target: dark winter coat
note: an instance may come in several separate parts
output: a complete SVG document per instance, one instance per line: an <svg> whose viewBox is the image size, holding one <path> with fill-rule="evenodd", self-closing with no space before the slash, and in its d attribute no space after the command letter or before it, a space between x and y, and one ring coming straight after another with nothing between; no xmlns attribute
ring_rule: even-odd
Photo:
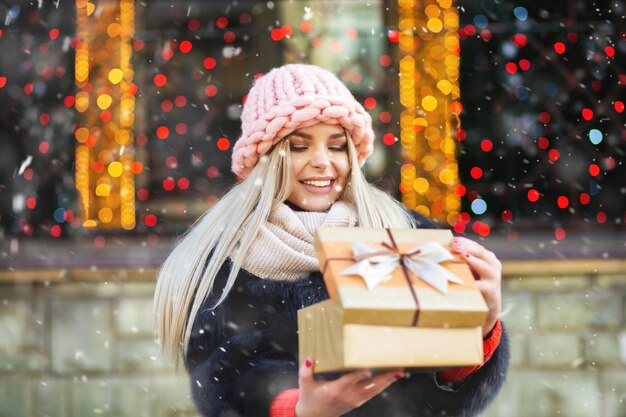
<svg viewBox="0 0 626 417"><path fill-rule="evenodd" d="M231 291L223 303L215 310L211 310L225 285L231 265L228 260L217 274L213 292L196 317L185 363L189 373L193 399L202 415L208 417L241 417L268 416L271 402L281 391L298 386L298 355L297 310L329 298L320 272L316 272L296 281L261 279L241 269ZM475 416L491 402L504 383L509 361L508 339L504 330L499 346L488 362L459 385L451 388L437 384L433 373L411 373L409 377L394 383L381 394L346 415L355 417L454 416Z"/></svg>

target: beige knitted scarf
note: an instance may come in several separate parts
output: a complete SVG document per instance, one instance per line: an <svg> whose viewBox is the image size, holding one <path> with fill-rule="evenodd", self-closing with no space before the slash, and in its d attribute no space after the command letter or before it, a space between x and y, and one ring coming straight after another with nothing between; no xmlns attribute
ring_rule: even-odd
<svg viewBox="0 0 626 417"><path fill-rule="evenodd" d="M333 204L328 212L295 211L285 204L281 205L271 213L268 220L261 228L242 264L243 269L261 278L267 279L292 280L305 277L315 271L319 271L319 264L317 260L313 243L313 235L316 228L320 226L339 227L354 227L357 223L357 213L354 205L338 201ZM235 257L236 251L230 257Z"/></svg>

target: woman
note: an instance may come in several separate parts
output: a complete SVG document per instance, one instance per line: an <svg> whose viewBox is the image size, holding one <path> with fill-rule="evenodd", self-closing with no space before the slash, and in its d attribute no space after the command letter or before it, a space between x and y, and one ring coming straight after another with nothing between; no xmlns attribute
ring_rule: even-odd
<svg viewBox="0 0 626 417"><path fill-rule="evenodd" d="M485 363L479 367L434 373L406 373L402 370L372 374L368 369L327 378L313 378L313 358L308 358L298 370L297 309L328 299L312 243L313 232L319 225L351 227L435 227L431 221L406 209L391 197L367 183L360 168L373 150L371 118L334 74L313 65L292 64L276 68L257 80L248 94L242 113L242 135L234 147L232 169L242 180L198 220L165 261L158 275L155 302L160 343L177 364L181 357L189 373L194 401L203 416L379 416L476 415L493 399L503 383L508 367L508 344L499 321L501 265L494 255L476 243L459 237L452 246L470 265L490 309L484 329Z"/></svg>

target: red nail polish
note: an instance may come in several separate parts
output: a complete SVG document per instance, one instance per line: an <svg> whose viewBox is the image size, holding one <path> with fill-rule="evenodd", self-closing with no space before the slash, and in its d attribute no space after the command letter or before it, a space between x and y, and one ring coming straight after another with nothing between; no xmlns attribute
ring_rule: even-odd
<svg viewBox="0 0 626 417"><path fill-rule="evenodd" d="M311 361L307 359L305 362L305 366L307 367L311 367L312 366L312 362Z"/></svg>
<svg viewBox="0 0 626 417"><path fill-rule="evenodd" d="M404 375L402 374L396 374L395 377L397 380L402 379Z"/></svg>

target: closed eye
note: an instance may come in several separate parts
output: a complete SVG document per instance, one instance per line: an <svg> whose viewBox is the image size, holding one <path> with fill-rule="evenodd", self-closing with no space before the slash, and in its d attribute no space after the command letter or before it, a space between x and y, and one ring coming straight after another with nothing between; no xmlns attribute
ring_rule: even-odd
<svg viewBox="0 0 626 417"><path fill-rule="evenodd" d="M290 145L290 150L293 152L302 152L306 151L309 147L302 145ZM330 146L328 149L334 152L343 152L347 150L347 144L342 145Z"/></svg>
<svg viewBox="0 0 626 417"><path fill-rule="evenodd" d="M294 145L290 145L290 150L293 152L303 152L307 150L307 147L305 146Z"/></svg>

